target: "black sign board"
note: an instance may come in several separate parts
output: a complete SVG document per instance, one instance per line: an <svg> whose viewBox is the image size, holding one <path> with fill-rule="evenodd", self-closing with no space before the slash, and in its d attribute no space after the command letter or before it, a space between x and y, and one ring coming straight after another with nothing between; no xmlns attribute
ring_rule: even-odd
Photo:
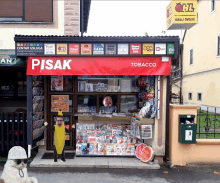
<svg viewBox="0 0 220 183"><path fill-rule="evenodd" d="M116 55L116 44L106 44L105 51L106 54L109 55Z"/></svg>
<svg viewBox="0 0 220 183"><path fill-rule="evenodd" d="M16 43L16 55L19 56L43 56L44 54L44 44L42 43Z"/></svg>

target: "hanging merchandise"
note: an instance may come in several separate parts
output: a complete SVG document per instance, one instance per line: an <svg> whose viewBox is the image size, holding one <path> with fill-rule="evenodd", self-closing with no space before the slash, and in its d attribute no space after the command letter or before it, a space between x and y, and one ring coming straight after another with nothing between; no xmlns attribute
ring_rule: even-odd
<svg viewBox="0 0 220 183"><path fill-rule="evenodd" d="M140 110L139 114L139 118L143 118L148 112L150 109L150 103L148 102L146 102L146 105Z"/></svg>
<svg viewBox="0 0 220 183"><path fill-rule="evenodd" d="M138 86L141 87L147 87L148 83L146 81L147 77L140 77L138 80Z"/></svg>

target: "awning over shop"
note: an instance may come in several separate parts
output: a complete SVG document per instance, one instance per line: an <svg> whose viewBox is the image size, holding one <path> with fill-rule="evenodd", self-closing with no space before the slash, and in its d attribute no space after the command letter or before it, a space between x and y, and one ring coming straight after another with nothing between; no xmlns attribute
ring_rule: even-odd
<svg viewBox="0 0 220 183"><path fill-rule="evenodd" d="M27 75L170 75L171 71L171 57L28 57Z"/></svg>

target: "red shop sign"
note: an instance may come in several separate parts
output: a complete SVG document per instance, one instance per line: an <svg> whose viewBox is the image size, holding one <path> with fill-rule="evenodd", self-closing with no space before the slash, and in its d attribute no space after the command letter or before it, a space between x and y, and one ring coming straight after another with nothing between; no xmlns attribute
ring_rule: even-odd
<svg viewBox="0 0 220 183"><path fill-rule="evenodd" d="M167 62L162 62L162 57L28 57L27 75L170 75L171 71L171 56Z"/></svg>

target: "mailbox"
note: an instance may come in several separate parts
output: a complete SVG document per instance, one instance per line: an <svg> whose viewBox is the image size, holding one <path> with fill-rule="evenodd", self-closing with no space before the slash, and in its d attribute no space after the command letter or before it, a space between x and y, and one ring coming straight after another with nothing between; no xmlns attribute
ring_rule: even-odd
<svg viewBox="0 0 220 183"><path fill-rule="evenodd" d="M195 124L195 115L179 115L179 139L178 139L180 143L185 144L195 144L196 142L196 138L197 124Z"/></svg>

